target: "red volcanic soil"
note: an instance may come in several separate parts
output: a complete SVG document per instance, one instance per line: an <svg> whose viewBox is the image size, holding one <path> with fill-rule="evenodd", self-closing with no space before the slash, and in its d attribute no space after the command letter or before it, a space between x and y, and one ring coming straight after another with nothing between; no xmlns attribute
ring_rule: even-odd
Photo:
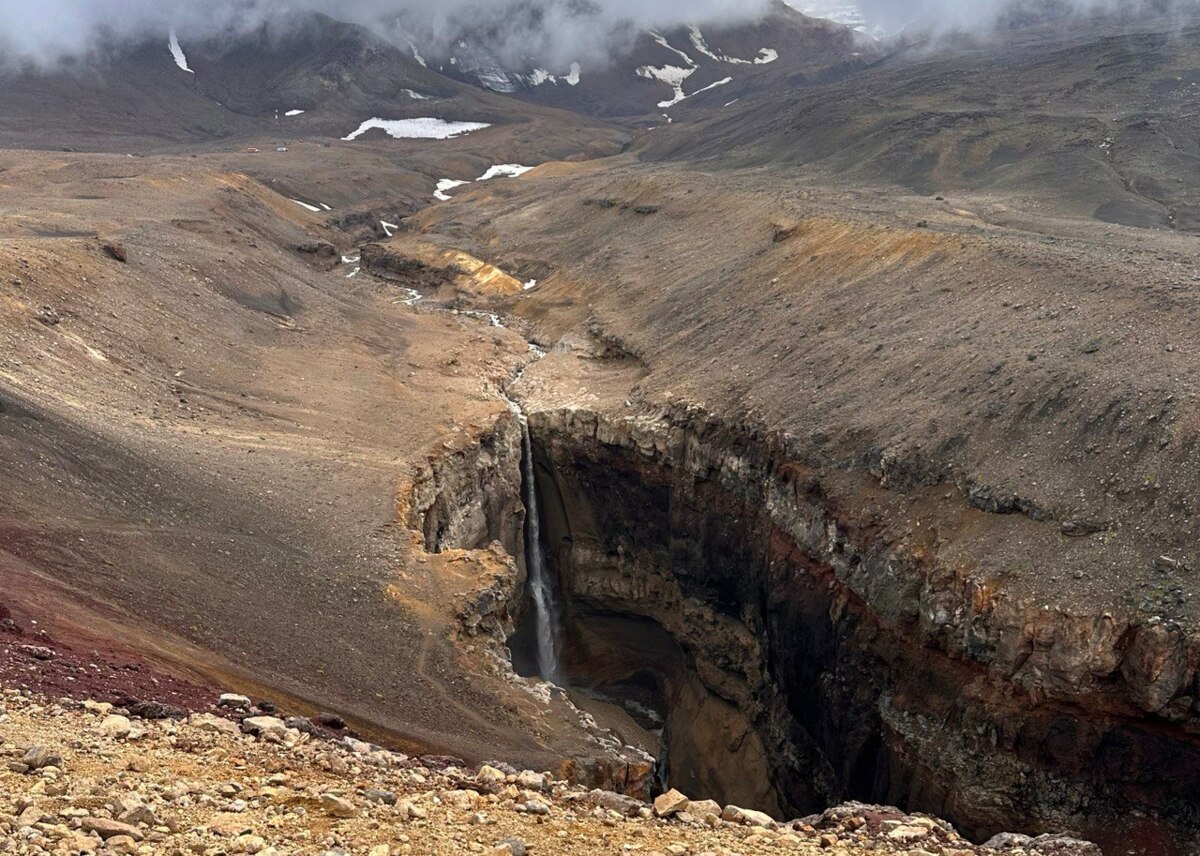
<svg viewBox="0 0 1200 856"><path fill-rule="evenodd" d="M37 621L0 603L0 686L28 690L52 698L69 697L82 700L89 699L126 707L148 718L184 714L194 711L213 710L221 689L171 675L132 653L113 646L101 648L92 640L59 638L39 629Z"/></svg>

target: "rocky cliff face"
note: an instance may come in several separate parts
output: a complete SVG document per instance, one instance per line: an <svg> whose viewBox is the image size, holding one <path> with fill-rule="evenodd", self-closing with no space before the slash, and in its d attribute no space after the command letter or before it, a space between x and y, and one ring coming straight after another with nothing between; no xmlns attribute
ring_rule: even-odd
<svg viewBox="0 0 1200 856"><path fill-rule="evenodd" d="M687 791L799 813L845 798L881 800L941 813L977 836L1009 828L1072 829L1103 841L1192 841L1200 824L1195 796L1200 757L1191 705L1196 648L1171 627L1155 622L1136 627L1108 615L1077 615L1012 598L939 562L922 539L900 539L880 523L879 471L857 483L809 467L780 440L748 425L727 425L698 409L680 406L633 417L580 408L546 409L530 415L550 557L564 596L568 672L597 686L650 676L667 702L671 781Z"/></svg>
<svg viewBox="0 0 1200 856"><path fill-rule="evenodd" d="M515 412L498 417L493 427L483 432L477 444L452 445L441 454L430 456L419 468L413 480L406 514L409 528L422 533L428 552L440 552L448 548L480 549L495 541L500 542L511 556L522 556L522 532L524 509L521 503L521 429Z"/></svg>

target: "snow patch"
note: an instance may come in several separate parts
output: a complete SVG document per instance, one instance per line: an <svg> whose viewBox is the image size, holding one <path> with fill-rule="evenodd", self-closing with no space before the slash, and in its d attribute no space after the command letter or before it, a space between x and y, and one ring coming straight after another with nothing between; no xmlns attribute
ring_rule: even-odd
<svg viewBox="0 0 1200 856"><path fill-rule="evenodd" d="M731 64L743 64L747 65L754 64L762 65L776 61L780 57L777 50L770 48L761 48L754 60L748 60L719 53L710 47L702 33L698 27L693 26L688 28L690 40L694 48L704 55L716 61Z"/></svg>
<svg viewBox="0 0 1200 856"><path fill-rule="evenodd" d="M447 192L456 187L471 183L470 182L445 178L447 179L442 179L437 182L437 188L434 193L434 197L442 201L447 201L452 198Z"/></svg>
<svg viewBox="0 0 1200 856"><path fill-rule="evenodd" d="M730 83L734 79L731 77L726 77L700 89L686 97L693 97L702 93Z"/></svg>
<svg viewBox="0 0 1200 856"><path fill-rule="evenodd" d="M305 113L305 110L301 109L293 109L285 112L284 115L288 117L296 116Z"/></svg>
<svg viewBox="0 0 1200 856"><path fill-rule="evenodd" d="M352 257L344 255L340 257L343 264L351 264L358 263L361 259L361 255Z"/></svg>
<svg viewBox="0 0 1200 856"><path fill-rule="evenodd" d="M179 43L175 29L171 28L169 35L168 47L176 65L181 69L186 72L195 74L189 66L185 55Z"/></svg>
<svg viewBox="0 0 1200 856"><path fill-rule="evenodd" d="M353 141L371 129L380 129L395 139L447 139L490 127L488 123L468 122L450 122L437 118L426 117L410 119L390 120L375 117L365 121L352 133L342 138L343 141Z"/></svg>
<svg viewBox="0 0 1200 856"><path fill-rule="evenodd" d="M538 280L532 279L524 283L523 290L528 291L533 289L537 287Z"/></svg>
<svg viewBox="0 0 1200 856"><path fill-rule="evenodd" d="M523 166L518 164L499 164L491 167L475 181L485 181L500 177L517 177L527 172L531 171L534 167Z"/></svg>
<svg viewBox="0 0 1200 856"><path fill-rule="evenodd" d="M351 272L346 275L346 278L352 278L359 274L361 269L360 267L355 267Z"/></svg>
<svg viewBox="0 0 1200 856"><path fill-rule="evenodd" d="M692 25L689 29L689 34L690 40L694 48L704 55L716 61L734 64L751 64L751 61L716 53L708 45L705 38L699 28Z"/></svg>
<svg viewBox="0 0 1200 856"><path fill-rule="evenodd" d="M399 225L380 220L381 224L386 236L390 238L394 235L395 231L399 229Z"/></svg>
<svg viewBox="0 0 1200 856"><path fill-rule="evenodd" d="M415 43L410 40L409 43L413 58L417 63L423 67L428 67L425 59L421 56Z"/></svg>
<svg viewBox="0 0 1200 856"><path fill-rule="evenodd" d="M319 203L321 207L324 211L330 211L332 210L331 206L328 205L324 203Z"/></svg>
<svg viewBox="0 0 1200 856"><path fill-rule="evenodd" d="M411 89L402 89L401 91L406 94L410 98L416 100L431 100L430 96L419 93Z"/></svg>
<svg viewBox="0 0 1200 856"><path fill-rule="evenodd" d="M668 85L674 89L674 95L671 99L658 102L658 107L665 109L680 103L688 97L683 91L683 82L696 71L696 67L684 68L673 66L654 67L650 66L642 66L637 69L636 73L641 77L659 81Z"/></svg>
<svg viewBox="0 0 1200 856"><path fill-rule="evenodd" d="M561 82L573 86L577 86L581 78L581 65L577 62L572 62L568 74L564 76L557 76L542 68L535 68L526 78L527 83L534 87L548 83L557 84Z"/></svg>
<svg viewBox="0 0 1200 856"><path fill-rule="evenodd" d="M316 206L310 204L297 199L293 199L292 201L310 211L320 213L322 209L320 207Z"/></svg>
<svg viewBox="0 0 1200 856"><path fill-rule="evenodd" d="M649 35L661 46L674 53L686 62L690 66L694 68L696 64L689 55L682 51L675 48L668 42L666 38L656 31L649 31Z"/></svg>

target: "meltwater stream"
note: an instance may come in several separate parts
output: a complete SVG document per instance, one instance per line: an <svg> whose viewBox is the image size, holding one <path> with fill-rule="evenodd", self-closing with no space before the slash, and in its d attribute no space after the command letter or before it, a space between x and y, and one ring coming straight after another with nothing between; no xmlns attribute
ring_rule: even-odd
<svg viewBox="0 0 1200 856"><path fill-rule="evenodd" d="M559 660L557 618L551 585L547 574L540 534L540 524L531 439L526 417L518 411L522 434L522 476L526 522L525 528L527 579L535 621L538 673L553 684L563 685Z"/></svg>

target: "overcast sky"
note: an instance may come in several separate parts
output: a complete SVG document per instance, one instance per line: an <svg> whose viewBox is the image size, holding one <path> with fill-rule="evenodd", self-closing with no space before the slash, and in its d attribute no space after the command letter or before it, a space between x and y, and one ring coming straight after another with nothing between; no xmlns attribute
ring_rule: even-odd
<svg viewBox="0 0 1200 856"><path fill-rule="evenodd" d="M340 19L366 24L396 40L398 33L411 33L423 41L425 50L435 53L441 41L461 30L461 25L488 22L501 41L516 51L559 62L601 54L611 45L612 32L623 24L638 28L756 18L769 6L770 0L31 0L0 0L0 57L47 64L68 56L85 55L108 44L163 37L174 26L182 42L230 32L247 31L268 23L275 30L285 29L307 11L319 11ZM857 7L869 23L891 32L904 28L986 27L1002 9L1013 4L1128 10L1169 2L1195 9L1200 0L788 0L795 6Z"/></svg>
<svg viewBox="0 0 1200 856"><path fill-rule="evenodd" d="M401 27L429 39L444 38L462 25L486 21L497 29L501 38L523 43L529 53L603 52L606 32L624 22L639 27L664 27L685 22L746 19L761 16L770 0L35 0L0 0L0 55L48 64L69 55L81 56L111 43L164 36L175 27L181 41L259 28L263 23L281 31L297 20L298 13L317 10L338 19L366 24L382 33L395 34Z"/></svg>

